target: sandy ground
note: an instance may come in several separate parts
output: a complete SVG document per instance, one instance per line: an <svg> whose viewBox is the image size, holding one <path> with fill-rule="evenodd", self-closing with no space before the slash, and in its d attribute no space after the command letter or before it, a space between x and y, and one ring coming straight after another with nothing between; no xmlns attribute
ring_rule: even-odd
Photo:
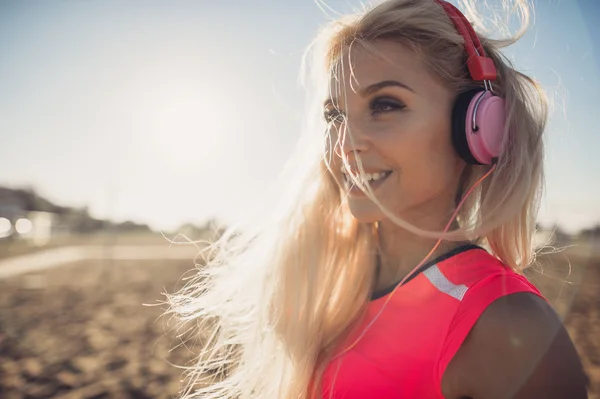
<svg viewBox="0 0 600 399"><path fill-rule="evenodd" d="M187 365L195 349L191 346L177 346L179 342L170 328L169 319L160 317L166 306L144 306L162 300L161 291L173 292L184 284L180 278L195 267L190 260L93 260L0 279L0 399L31 398L88 399L117 398L171 398L178 393L182 370L172 365ZM570 256L572 264L570 275L563 255L555 255L542 261L541 266L529 271L530 279L541 288L563 317L582 357L592 384L590 388L591 398L600 398L600 258L582 254Z"/></svg>
<svg viewBox="0 0 600 399"><path fill-rule="evenodd" d="M0 281L0 397L4 399L21 398L95 398L169 398L178 393L181 370L169 363L184 366L190 359L191 353L185 347L177 347L178 341L170 331L168 319L160 317L166 306L144 306L164 299L160 293L164 291L173 292L184 283L178 280L194 267L191 261L88 261L84 263L60 267Z"/></svg>

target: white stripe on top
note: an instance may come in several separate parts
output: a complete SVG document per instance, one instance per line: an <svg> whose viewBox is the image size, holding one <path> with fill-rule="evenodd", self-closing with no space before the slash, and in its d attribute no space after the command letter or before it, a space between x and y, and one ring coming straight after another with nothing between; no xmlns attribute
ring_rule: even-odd
<svg viewBox="0 0 600 399"><path fill-rule="evenodd" d="M437 265L432 265L423 272L423 273L433 286L434 286L440 291L460 301L462 300L468 289L468 287L464 285L456 285L449 281L442 273L439 269Z"/></svg>

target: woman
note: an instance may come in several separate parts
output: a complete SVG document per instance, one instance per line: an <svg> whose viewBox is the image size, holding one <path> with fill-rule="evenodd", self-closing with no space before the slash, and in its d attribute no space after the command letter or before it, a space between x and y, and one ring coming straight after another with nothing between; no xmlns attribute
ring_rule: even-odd
<svg viewBox="0 0 600 399"><path fill-rule="evenodd" d="M389 0L362 14L341 19L322 32L314 45L317 92L326 124L309 128L308 152L290 169L301 175L287 178L291 187L271 221L251 233L226 234L211 250L216 250L193 281L171 299L172 311L204 336L204 348L190 374L190 384L183 396L203 398L586 398L586 378L569 336L548 303L520 272L533 261L532 239L543 176L542 134L546 120L546 98L533 80L513 69L498 49L517 40L497 41L476 34L464 16L447 2L432 0ZM518 3L526 22L527 6Z"/></svg>

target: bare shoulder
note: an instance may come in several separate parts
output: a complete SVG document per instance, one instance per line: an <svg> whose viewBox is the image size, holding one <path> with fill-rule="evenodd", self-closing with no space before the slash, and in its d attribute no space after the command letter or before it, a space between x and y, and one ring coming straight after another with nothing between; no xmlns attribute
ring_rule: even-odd
<svg viewBox="0 0 600 399"><path fill-rule="evenodd" d="M561 320L549 304L539 296L529 293L517 293L505 296L493 302L482 314L457 354L458 366L463 376L460 381L465 385L460 389L474 399L485 398L514 399L547 398L545 399L562 398L580 399L587 398L587 379L577 352Z"/></svg>

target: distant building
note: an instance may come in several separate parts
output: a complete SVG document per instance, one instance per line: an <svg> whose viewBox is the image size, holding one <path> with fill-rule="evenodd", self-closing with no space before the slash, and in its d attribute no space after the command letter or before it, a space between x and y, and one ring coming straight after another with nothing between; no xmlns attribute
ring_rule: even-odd
<svg viewBox="0 0 600 399"><path fill-rule="evenodd" d="M76 234L88 234L103 231L109 231L116 234L121 233L139 233L152 232L148 225L128 221L120 223L116 223L91 217L86 207L74 208L58 206L38 195L32 189L15 189L0 187L0 239L18 238L28 240L35 245L44 245L57 236Z"/></svg>
<svg viewBox="0 0 600 399"><path fill-rule="evenodd" d="M49 201L37 195L33 190L21 189L13 189L4 187L0 187L0 239L17 238L29 240L35 245L45 245L50 239L53 236L61 230L60 222L70 209L54 205Z"/></svg>
<svg viewBox="0 0 600 399"><path fill-rule="evenodd" d="M27 218L31 223L31 230L25 234L22 235L31 241L34 245L39 246L45 245L49 242L53 235L56 235L58 226L57 223L58 219L58 215L54 213L46 212L32 211L28 213Z"/></svg>
<svg viewBox="0 0 600 399"><path fill-rule="evenodd" d="M8 189L0 187L0 216L7 219L11 221L15 220L21 217L25 217L27 213L27 205L23 199L18 193L13 190Z"/></svg>
<svg viewBox="0 0 600 399"><path fill-rule="evenodd" d="M23 218L26 218L27 214L26 204L23 200L19 193L9 189L4 188L0 188L0 239L4 239L11 238L16 232L15 225L17 221Z"/></svg>

